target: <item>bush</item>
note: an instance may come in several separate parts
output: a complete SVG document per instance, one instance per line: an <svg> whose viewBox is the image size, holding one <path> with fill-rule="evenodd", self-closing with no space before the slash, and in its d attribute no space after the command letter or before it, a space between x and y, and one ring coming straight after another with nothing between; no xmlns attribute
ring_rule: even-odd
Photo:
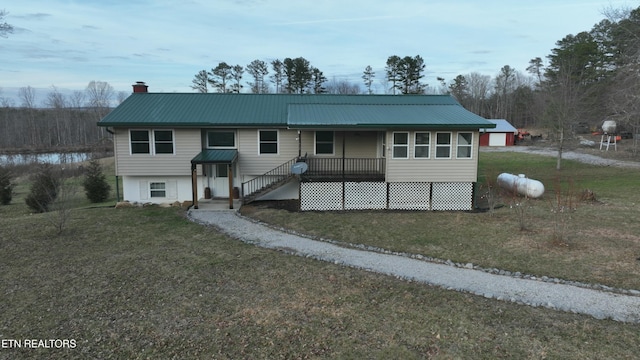
<svg viewBox="0 0 640 360"><path fill-rule="evenodd" d="M87 198L93 203L103 202L109 197L110 187L102 171L102 167L96 159L90 161L85 173L85 178L83 184Z"/></svg>
<svg viewBox="0 0 640 360"><path fill-rule="evenodd" d="M0 205L8 205L12 200L14 184L10 181L13 179L13 174L7 166L0 166Z"/></svg>
<svg viewBox="0 0 640 360"><path fill-rule="evenodd" d="M60 185L60 181L54 174L53 166L49 164L41 164L38 168L38 172L32 176L32 182L30 192L25 199L27 206L34 211L40 213L49 211L49 206L54 202L57 196Z"/></svg>

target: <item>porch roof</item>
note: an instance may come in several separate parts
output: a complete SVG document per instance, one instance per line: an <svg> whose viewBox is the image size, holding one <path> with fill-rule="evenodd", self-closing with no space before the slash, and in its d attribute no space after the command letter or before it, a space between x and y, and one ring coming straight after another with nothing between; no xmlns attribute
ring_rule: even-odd
<svg viewBox="0 0 640 360"><path fill-rule="evenodd" d="M494 127L494 124L479 116L468 111L458 104L345 104L290 104L288 108L288 124L290 128L298 129L307 128L418 128L441 129L456 129L465 130Z"/></svg>
<svg viewBox="0 0 640 360"><path fill-rule="evenodd" d="M191 164L231 164L236 160L238 152L234 149L208 149L202 151L191 160Z"/></svg>

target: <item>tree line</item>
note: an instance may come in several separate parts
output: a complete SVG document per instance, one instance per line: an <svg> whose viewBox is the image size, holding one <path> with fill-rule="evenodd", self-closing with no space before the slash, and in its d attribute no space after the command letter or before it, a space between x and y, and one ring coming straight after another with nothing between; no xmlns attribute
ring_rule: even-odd
<svg viewBox="0 0 640 360"><path fill-rule="evenodd" d="M230 65L225 62L221 62L215 67L210 70L200 70L193 78L191 88L200 93L207 93L211 90L220 93L241 93L244 87L242 81L245 71L251 76L251 81L247 81L249 93L277 93L302 94L306 93L317 94L331 93L336 94L358 94L363 92L359 85L337 80L329 81L321 70L311 65L310 61L302 57L293 58L277 59L268 62L258 59L254 60L245 67L238 65ZM424 76L425 65L423 59L418 55L401 57L394 55L388 58L385 69L387 81L391 83L389 90L393 93L412 94L423 94L427 86L420 81ZM373 79L376 75L372 68L369 64L363 71L362 79L367 93L372 94Z"/></svg>
<svg viewBox="0 0 640 360"><path fill-rule="evenodd" d="M103 128L96 125L112 108L113 101L117 98L117 102L122 102L128 94L121 92L116 94L112 86L105 82L91 80L84 91L75 91L71 96L66 96L53 87L42 103L45 107L39 107L36 90L29 86L20 88L18 94L21 102L17 108L9 98L0 97L0 149L7 151L18 151L26 149L33 151L49 150L55 148L63 150L87 150L99 144L103 140L109 138L109 134Z"/></svg>

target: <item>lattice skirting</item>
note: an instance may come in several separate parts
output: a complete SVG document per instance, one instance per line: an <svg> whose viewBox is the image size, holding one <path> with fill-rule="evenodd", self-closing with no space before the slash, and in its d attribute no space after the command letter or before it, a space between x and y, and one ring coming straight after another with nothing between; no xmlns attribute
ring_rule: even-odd
<svg viewBox="0 0 640 360"><path fill-rule="evenodd" d="M432 192L432 210L471 210L473 205L473 183L433 183Z"/></svg>
<svg viewBox="0 0 640 360"><path fill-rule="evenodd" d="M416 182L388 183L382 182L345 182L343 187L343 182L301 182L300 187L300 206L302 211L353 210L378 209L413 210L472 210L473 204L473 183L436 183Z"/></svg>
<svg viewBox="0 0 640 360"><path fill-rule="evenodd" d="M431 183L425 182L400 182L396 183L389 183L389 209L410 210L430 210L431 187Z"/></svg>

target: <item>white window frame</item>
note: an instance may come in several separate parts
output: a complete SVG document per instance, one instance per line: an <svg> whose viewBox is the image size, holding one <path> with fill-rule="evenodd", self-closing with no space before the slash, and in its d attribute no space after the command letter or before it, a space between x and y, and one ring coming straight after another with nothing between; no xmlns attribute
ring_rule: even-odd
<svg viewBox="0 0 640 360"><path fill-rule="evenodd" d="M277 155L279 154L279 147L280 141L279 130L277 129L260 129L262 130L258 130L257 138L258 144L258 155L262 156ZM263 132L275 132L276 134L276 141L270 140L262 142L261 138L261 133ZM276 151L275 153L269 152L265 152L264 154L261 150L261 146L263 143L267 144L271 144L275 143L276 147Z"/></svg>
<svg viewBox="0 0 640 360"><path fill-rule="evenodd" d="M457 139L456 146L456 158L459 159L472 159L473 157L473 141L474 139L473 132L459 132L458 131L456 141ZM460 138L462 134L470 134L471 136L470 143L461 145L460 142ZM469 156L460 156L460 149L462 148L468 148L469 150Z"/></svg>
<svg viewBox="0 0 640 360"><path fill-rule="evenodd" d="M393 132L392 135L392 158L395 159L407 159L409 158L409 154L410 136L409 132ZM406 144L397 144L396 141L396 134L405 134L406 136ZM405 148L406 154L407 155L402 157L396 156L396 151L395 153L396 148Z"/></svg>
<svg viewBox="0 0 640 360"><path fill-rule="evenodd" d="M151 132L153 144L153 154L156 155L175 155L175 133L173 130L169 129L155 129L151 131ZM165 140L166 141L156 141L155 135L157 131L164 132L170 132L171 134L171 138L172 152L170 153L157 153L157 144L168 144L169 142Z"/></svg>
<svg viewBox="0 0 640 360"><path fill-rule="evenodd" d="M133 155L150 155L153 153L152 146L151 135L152 137L151 131L148 129L129 129L128 133L129 135L129 142L130 154ZM131 133L135 131L138 132L146 132L147 134L147 141L145 142L136 140L135 143L147 143L149 151L147 152L135 152L134 153L133 148L134 141Z"/></svg>
<svg viewBox="0 0 640 360"><path fill-rule="evenodd" d="M176 151L175 135L175 131L172 129L129 129L129 146L131 155L175 155ZM157 153L156 148L156 143L168 143L168 141L161 141L157 142L155 139L155 131L171 132L172 153ZM131 134L134 131L146 132L148 136L147 139L149 150L148 152L133 152L133 146L134 142ZM136 141L136 143L144 143L141 141Z"/></svg>
<svg viewBox="0 0 640 360"><path fill-rule="evenodd" d="M237 133L235 130L229 129L208 129L205 134L206 140L206 144L208 149L236 149L238 141L237 137ZM233 135L233 142L234 142L233 146L214 146L209 143L209 133L213 133L211 132L219 132L232 133Z"/></svg>
<svg viewBox="0 0 640 360"><path fill-rule="evenodd" d="M436 132L435 139L435 147L434 158L437 159L451 159L452 157L452 138L453 140L452 132ZM438 141L438 135L440 135L441 134L448 134L449 136L449 140L448 144L439 144ZM438 156L438 149L440 149L441 148L447 148L448 150L448 157Z"/></svg>
<svg viewBox="0 0 640 360"><path fill-rule="evenodd" d="M335 155L335 144L336 140L335 131L325 130L314 131L314 154L320 156L331 156ZM330 132L332 135L332 139L331 143L332 147L332 152L330 153L318 153L317 149L318 141L317 136L318 132ZM322 142L323 144L328 142L324 141L326 142Z"/></svg>
<svg viewBox="0 0 640 360"><path fill-rule="evenodd" d="M149 191L149 198L166 198L167 196L167 183L164 181L151 181L150 180L148 189ZM153 189L154 184L162 185L164 187L161 189ZM164 196L154 196L154 192L162 192Z"/></svg>
<svg viewBox="0 0 640 360"><path fill-rule="evenodd" d="M429 159L431 154L430 148L431 144L431 132L417 131L414 134L414 150L413 154L415 159ZM426 134L428 138L428 143L426 144L418 144L418 134ZM417 149L419 148L426 148L427 150L427 156L417 156Z"/></svg>

